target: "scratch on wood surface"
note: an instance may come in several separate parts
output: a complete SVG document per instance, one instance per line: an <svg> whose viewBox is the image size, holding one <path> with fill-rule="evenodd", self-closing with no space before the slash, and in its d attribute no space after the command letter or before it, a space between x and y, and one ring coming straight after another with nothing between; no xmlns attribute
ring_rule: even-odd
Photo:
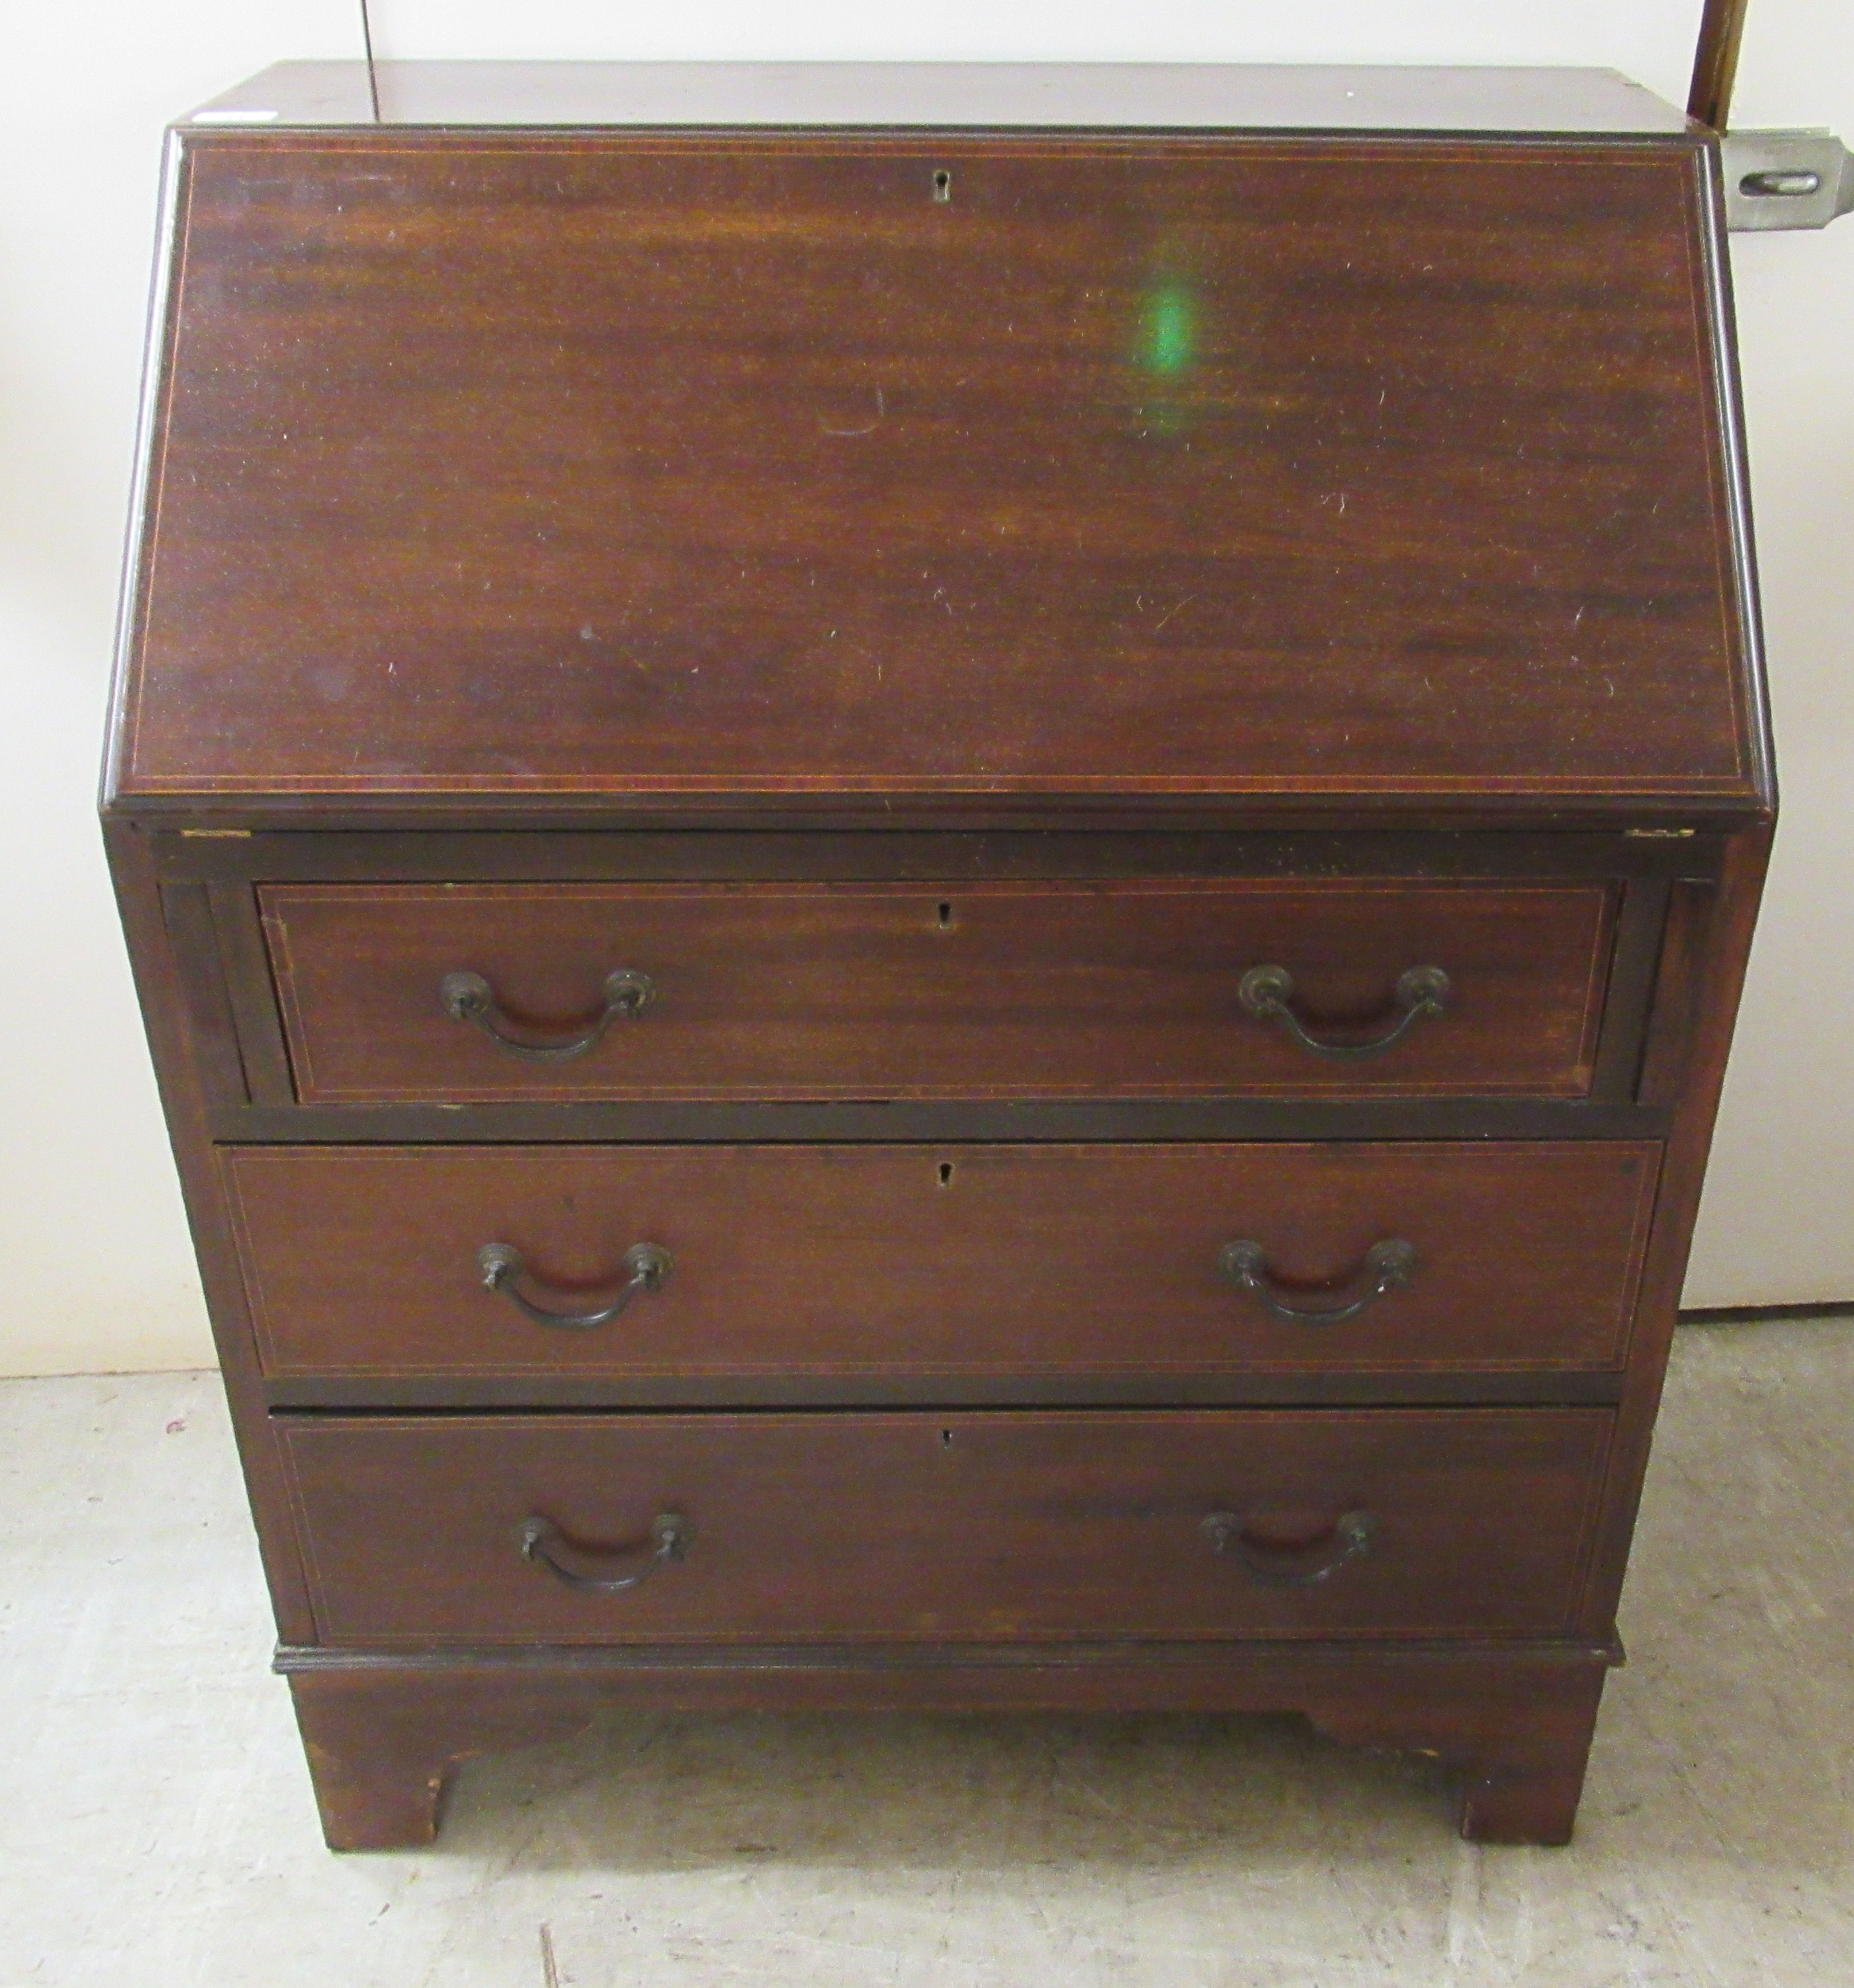
<svg viewBox="0 0 1854 1988"><path fill-rule="evenodd" d="M560 1988L560 1979L557 1966L550 1927L545 1922L539 1925L539 1943L543 1973L543 1988Z"/></svg>
<svg viewBox="0 0 1854 1988"><path fill-rule="evenodd" d="M877 419L866 425L853 428L834 428L821 421L820 424L823 433L827 436L840 438L855 438L873 434L885 418L885 401L883 390L879 389L876 392Z"/></svg>

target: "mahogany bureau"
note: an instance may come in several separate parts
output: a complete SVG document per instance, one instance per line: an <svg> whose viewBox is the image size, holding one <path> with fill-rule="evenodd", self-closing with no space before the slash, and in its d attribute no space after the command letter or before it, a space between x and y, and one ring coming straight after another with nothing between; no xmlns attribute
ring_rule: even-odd
<svg viewBox="0 0 1854 1988"><path fill-rule="evenodd" d="M1557 1843L1572 1828L1773 815L1714 140L1619 77L1588 72L386 66L300 64L272 69L174 130L103 815L299 1716L331 1844L422 1841L454 1761L582 1728L602 1706L1294 1709L1345 1741L1433 1752L1457 1771L1470 1837Z"/></svg>

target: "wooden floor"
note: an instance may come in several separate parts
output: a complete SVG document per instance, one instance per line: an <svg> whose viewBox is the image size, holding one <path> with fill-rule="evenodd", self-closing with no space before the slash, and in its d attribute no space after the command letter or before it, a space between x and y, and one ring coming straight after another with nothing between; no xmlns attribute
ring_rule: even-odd
<svg viewBox="0 0 1854 1988"><path fill-rule="evenodd" d="M1814 1320L1688 1328L1680 1337L1622 1624L1632 1658L1607 1694L1575 1845L1566 1851L1476 1850L1452 1839L1441 1782L1421 1760L1355 1756L1283 1720L621 1717L582 1742L467 1768L434 1850L336 1859L322 1848L283 1685L266 1673L270 1633L216 1380L208 1374L0 1382L0 1988L1818 1988L1854 1975L1854 1324Z"/></svg>

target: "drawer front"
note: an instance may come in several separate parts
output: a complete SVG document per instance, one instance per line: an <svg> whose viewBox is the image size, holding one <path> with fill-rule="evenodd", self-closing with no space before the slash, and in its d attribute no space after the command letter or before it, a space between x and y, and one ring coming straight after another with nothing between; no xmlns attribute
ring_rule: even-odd
<svg viewBox="0 0 1854 1988"><path fill-rule="evenodd" d="M1653 1144L1576 1144L1054 1147L233 1148L224 1158L243 1271L269 1374L736 1377L743 1385L814 1376L925 1377L1613 1368L1622 1364L1659 1166ZM624 1297L623 1310L597 1326L541 1323L527 1309L594 1317ZM482 1251L499 1244L520 1259L487 1286ZM641 1246L668 1253L660 1283L632 1258Z"/></svg>
<svg viewBox="0 0 1854 1988"><path fill-rule="evenodd" d="M1612 1418L1604 1408L1339 1412L706 1415L285 1420L280 1439L293 1480L320 1635L334 1643L935 1639L1381 1635L1551 1636L1573 1626Z"/></svg>
<svg viewBox="0 0 1854 1988"><path fill-rule="evenodd" d="M1583 1094L1588 1090L1611 948L1615 893L1607 883L1446 884L1243 881L1089 884L269 886L259 894L299 1098L306 1104L594 1100ZM1287 977L1260 985L1244 977L1266 966Z"/></svg>

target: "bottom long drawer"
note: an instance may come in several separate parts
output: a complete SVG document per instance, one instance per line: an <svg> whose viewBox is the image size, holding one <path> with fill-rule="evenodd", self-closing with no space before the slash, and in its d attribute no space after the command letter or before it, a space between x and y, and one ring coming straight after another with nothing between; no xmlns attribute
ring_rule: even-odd
<svg viewBox="0 0 1854 1988"><path fill-rule="evenodd" d="M331 1644L576 1643L1560 1635L1572 1631L1612 1422L1605 1408L279 1418L322 1638Z"/></svg>

